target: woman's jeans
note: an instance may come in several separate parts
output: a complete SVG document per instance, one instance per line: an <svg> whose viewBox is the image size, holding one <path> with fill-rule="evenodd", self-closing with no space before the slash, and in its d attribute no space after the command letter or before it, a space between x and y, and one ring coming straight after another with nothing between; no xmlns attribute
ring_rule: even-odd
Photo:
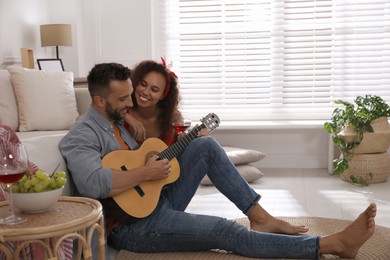
<svg viewBox="0 0 390 260"><path fill-rule="evenodd" d="M194 195L202 178L207 174L215 187L236 205L244 214L248 214L258 201L260 197L239 174L235 167L230 161L221 146L211 137L203 137L193 140L178 158L180 165L180 178L174 183L168 185L163 189L158 206L150 216L142 219L138 219L133 223L120 225L111 232L109 240L116 249L124 249L136 252L161 252L184 251L206 251L212 249L219 249L250 257L277 258L296 258L317 259L319 255L319 238L307 236L293 236L252 231L234 222L220 217L191 214L184 211Z"/></svg>

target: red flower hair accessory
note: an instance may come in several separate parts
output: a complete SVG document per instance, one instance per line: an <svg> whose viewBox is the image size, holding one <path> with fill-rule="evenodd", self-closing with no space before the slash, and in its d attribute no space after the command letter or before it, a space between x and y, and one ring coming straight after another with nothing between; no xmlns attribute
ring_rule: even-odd
<svg viewBox="0 0 390 260"><path fill-rule="evenodd" d="M163 98L167 98L166 97L168 94L170 87L171 77L173 77L177 79L178 78L175 73L168 69L166 65L166 63L164 59L164 58L161 57L162 63L164 67L168 74L167 80L167 84L166 87L164 91Z"/></svg>

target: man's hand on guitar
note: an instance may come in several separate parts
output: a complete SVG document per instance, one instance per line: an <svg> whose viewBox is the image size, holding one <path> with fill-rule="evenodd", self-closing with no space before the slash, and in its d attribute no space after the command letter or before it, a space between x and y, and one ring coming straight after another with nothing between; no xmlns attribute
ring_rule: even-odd
<svg viewBox="0 0 390 260"><path fill-rule="evenodd" d="M170 172L171 166L171 162L167 159L159 159L159 157L155 155L154 155L148 159L145 165L147 169L145 177L145 180L158 180L167 178Z"/></svg>

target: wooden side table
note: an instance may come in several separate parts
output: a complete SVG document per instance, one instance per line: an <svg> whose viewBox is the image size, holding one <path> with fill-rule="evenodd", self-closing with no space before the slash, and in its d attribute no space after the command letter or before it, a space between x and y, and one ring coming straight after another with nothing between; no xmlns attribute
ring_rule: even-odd
<svg viewBox="0 0 390 260"><path fill-rule="evenodd" d="M82 197L73 197L63 196L55 205L46 212L29 214L23 213L17 214L28 220L24 223L13 225L0 225L0 249L7 257L7 259L19 259L20 252L28 243L39 243L45 248L49 259L57 259L58 248L63 240L70 237L78 239L78 248L77 259L81 259L81 253L83 253L83 259L92 259L92 248L91 248L93 232L97 231L98 235L99 259L105 259L104 219L103 220L102 206L99 201ZM3 243L7 241L18 241L17 246L12 253ZM0 214L5 215L8 210L8 202L0 202ZM54 246L50 246L50 238L55 238L56 242Z"/></svg>

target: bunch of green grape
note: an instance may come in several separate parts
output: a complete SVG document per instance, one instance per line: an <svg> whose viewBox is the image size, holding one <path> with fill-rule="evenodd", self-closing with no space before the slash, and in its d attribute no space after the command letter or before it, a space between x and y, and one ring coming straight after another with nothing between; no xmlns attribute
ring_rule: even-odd
<svg viewBox="0 0 390 260"><path fill-rule="evenodd" d="M56 172L50 175L46 172L42 170L37 170L35 173L26 175L17 182L12 185L12 191L16 193L40 192L46 191L53 190L63 187L67 182L66 173L62 171Z"/></svg>

